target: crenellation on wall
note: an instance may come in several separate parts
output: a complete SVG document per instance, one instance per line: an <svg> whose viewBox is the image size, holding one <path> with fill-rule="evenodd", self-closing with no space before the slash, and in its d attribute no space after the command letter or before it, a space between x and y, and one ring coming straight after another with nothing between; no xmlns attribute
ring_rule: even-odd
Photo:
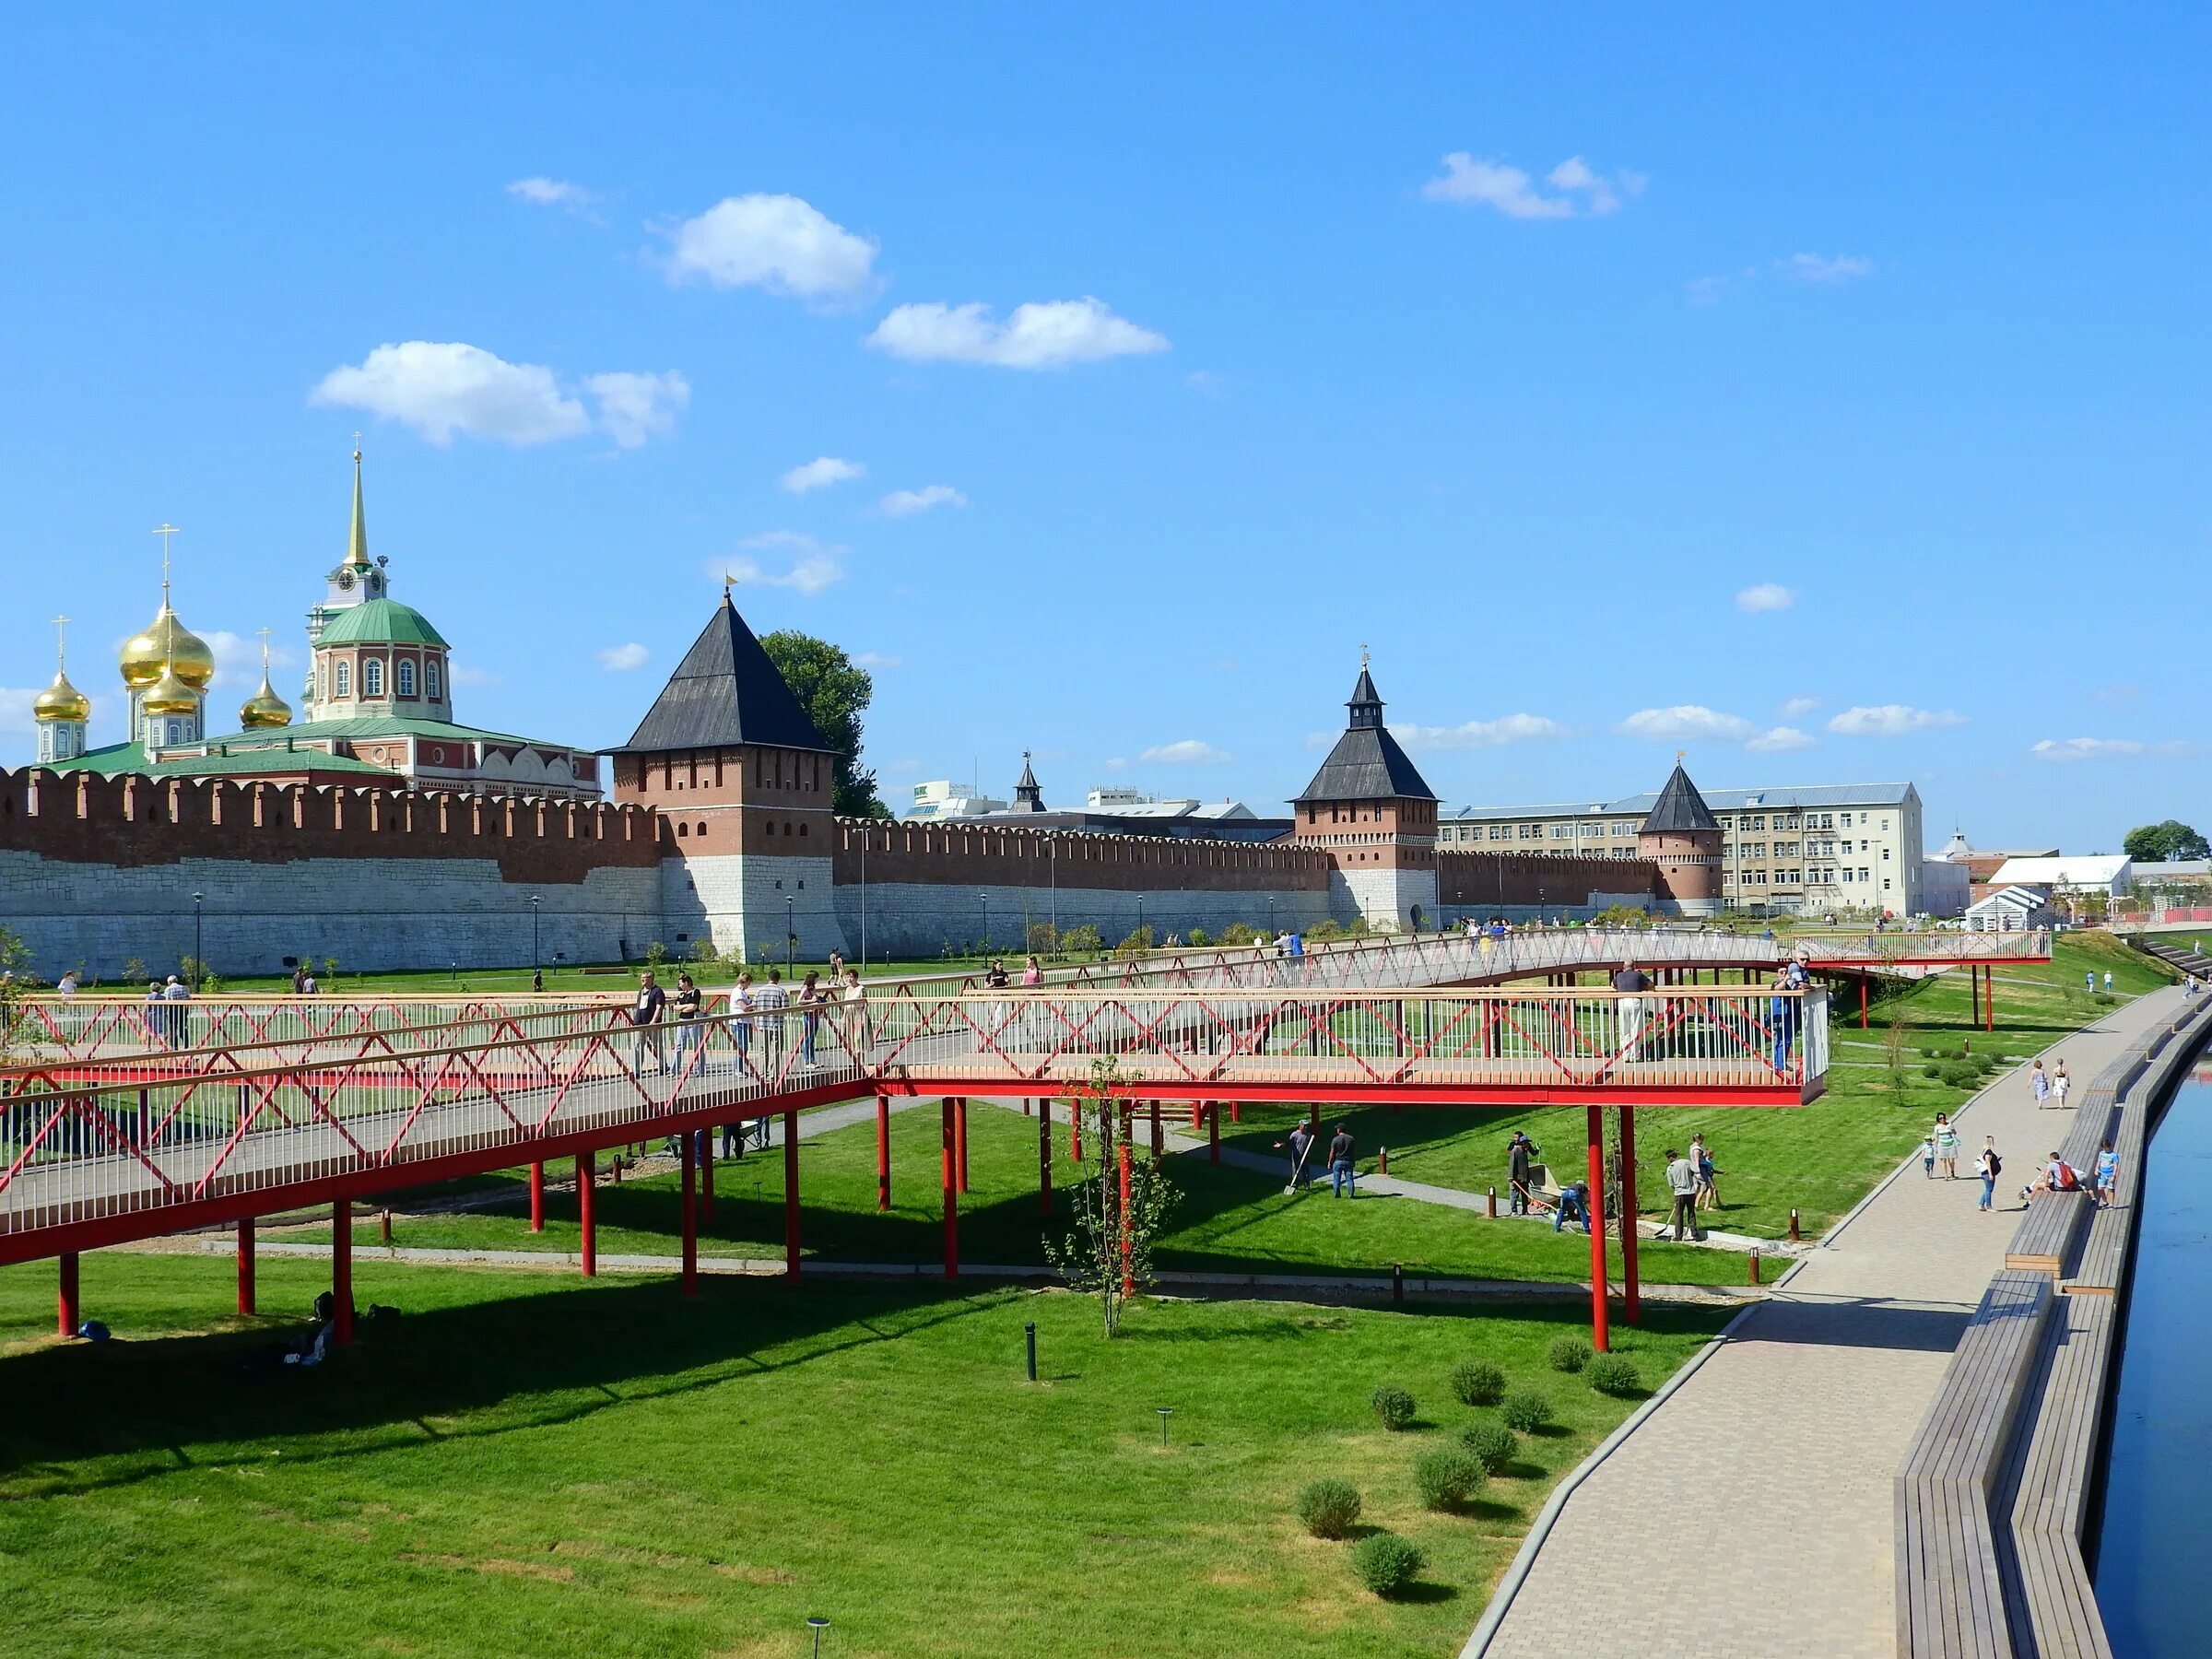
<svg viewBox="0 0 2212 1659"><path fill-rule="evenodd" d="M1021 887L1173 892L1179 887L1255 893L1327 892L1331 862L1326 852L1285 844L1212 841L1038 830L999 825L966 826L875 822L839 818L834 861L837 883L926 887L979 883Z"/></svg>

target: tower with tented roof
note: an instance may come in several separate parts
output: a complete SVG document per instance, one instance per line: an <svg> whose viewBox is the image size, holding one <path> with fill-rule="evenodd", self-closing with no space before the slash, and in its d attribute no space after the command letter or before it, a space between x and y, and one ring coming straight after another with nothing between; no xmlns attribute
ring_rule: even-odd
<svg viewBox="0 0 2212 1659"><path fill-rule="evenodd" d="M1672 908L1686 917L1711 917L1722 909L1724 831L1682 764L1683 757L1677 754L1677 764L1638 831L1638 855L1656 865L1659 896L1672 901Z"/></svg>
<svg viewBox="0 0 2212 1659"><path fill-rule="evenodd" d="M1383 707L1363 651L1359 675L1347 703L1347 725L1308 785L1294 800L1294 842L1326 849L1332 860L1331 911L1337 920L1400 929L1435 926L1438 900L1437 829L1438 797L1383 722Z"/></svg>

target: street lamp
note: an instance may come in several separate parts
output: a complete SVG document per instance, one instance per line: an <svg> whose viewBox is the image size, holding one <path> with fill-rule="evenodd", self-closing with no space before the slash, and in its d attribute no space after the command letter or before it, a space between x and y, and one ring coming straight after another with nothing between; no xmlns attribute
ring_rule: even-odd
<svg viewBox="0 0 2212 1659"><path fill-rule="evenodd" d="M791 978L795 959L795 894L786 892L787 920L786 979Z"/></svg>
<svg viewBox="0 0 2212 1659"><path fill-rule="evenodd" d="M873 818L864 819L860 826L862 836L860 867L860 965L865 975L868 960L867 856L873 835Z"/></svg>
<svg viewBox="0 0 2212 1659"><path fill-rule="evenodd" d="M539 928L542 896L533 894L528 898L533 924L533 947L532 954L534 973L542 968Z"/></svg>
<svg viewBox="0 0 2212 1659"><path fill-rule="evenodd" d="M1048 838L1048 874L1050 913L1054 952L1059 950L1059 932L1057 924L1056 892L1056 866L1057 835L1052 833Z"/></svg>
<svg viewBox="0 0 2212 1659"><path fill-rule="evenodd" d="M193 990L197 994L204 977L203 913L204 894L195 891L192 896L194 906L194 944L193 979Z"/></svg>

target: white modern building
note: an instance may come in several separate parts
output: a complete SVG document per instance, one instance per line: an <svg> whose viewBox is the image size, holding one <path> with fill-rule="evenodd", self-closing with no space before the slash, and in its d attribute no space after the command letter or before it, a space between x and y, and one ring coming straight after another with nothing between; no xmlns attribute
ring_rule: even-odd
<svg viewBox="0 0 2212 1659"><path fill-rule="evenodd" d="M2100 893L2111 899L2123 896L2134 878L2135 865L2126 854L2092 854L2014 857L2007 859L1990 878L1991 887L2033 886L2059 893L2085 894Z"/></svg>

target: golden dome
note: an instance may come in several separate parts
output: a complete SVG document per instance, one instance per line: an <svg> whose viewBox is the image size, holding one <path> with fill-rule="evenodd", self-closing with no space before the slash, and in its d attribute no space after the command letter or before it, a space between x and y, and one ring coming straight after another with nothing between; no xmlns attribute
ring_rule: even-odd
<svg viewBox="0 0 2212 1659"><path fill-rule="evenodd" d="M163 715L194 713L198 711L199 700L194 688L189 685L172 665L164 665L159 677L142 690L141 708L145 712Z"/></svg>
<svg viewBox="0 0 2212 1659"><path fill-rule="evenodd" d="M45 723L84 722L89 719L90 700L69 681L65 671L57 671L53 684L33 700L33 719Z"/></svg>
<svg viewBox="0 0 2212 1659"><path fill-rule="evenodd" d="M241 730L261 730L285 727L292 722L292 709L276 693L265 670L260 689L241 706L239 718Z"/></svg>
<svg viewBox="0 0 2212 1659"><path fill-rule="evenodd" d="M213 679L216 666L213 653L204 641L183 627L166 601L149 628L127 641L122 649L119 665L126 688L142 690L162 678L166 670L193 690L205 690Z"/></svg>

